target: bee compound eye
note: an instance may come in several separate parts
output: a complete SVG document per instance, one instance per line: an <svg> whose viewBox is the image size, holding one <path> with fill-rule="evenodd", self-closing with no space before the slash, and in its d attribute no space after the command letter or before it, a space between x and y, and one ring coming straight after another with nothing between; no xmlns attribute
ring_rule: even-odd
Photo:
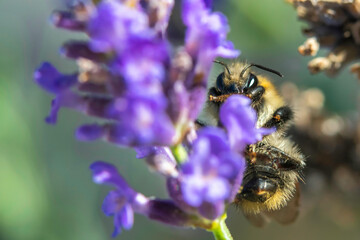
<svg viewBox="0 0 360 240"><path fill-rule="evenodd" d="M224 88L224 77L225 75L223 71L221 74L219 74L216 80L216 87L221 90L225 89Z"/></svg>
<svg viewBox="0 0 360 240"><path fill-rule="evenodd" d="M258 80L256 76L250 73L249 78L247 82L247 88L249 88L249 89L254 87L258 85Z"/></svg>
<svg viewBox="0 0 360 240"><path fill-rule="evenodd" d="M250 73L248 78L245 84L245 85L242 90L243 93L246 93L251 89L257 86L258 84L258 79L254 74Z"/></svg>

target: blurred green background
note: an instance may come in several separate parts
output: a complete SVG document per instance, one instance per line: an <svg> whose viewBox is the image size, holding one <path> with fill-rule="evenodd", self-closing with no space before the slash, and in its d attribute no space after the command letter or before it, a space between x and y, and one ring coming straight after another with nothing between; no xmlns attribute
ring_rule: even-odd
<svg viewBox="0 0 360 240"><path fill-rule="evenodd" d="M148 196L166 197L164 182L160 176L150 173L142 160L135 159L135 153L102 142L88 143L77 142L72 135L79 123L95 121L68 110L62 110L56 127L45 124L43 120L48 111L51 98L33 83L32 74L42 61L50 61L63 72L71 72L75 70L74 62L61 58L57 50L66 39L81 39L83 36L52 28L47 22L53 9L65 9L64 1L56 0L41 1L0 0L0 197L0 240L37 240L84 239L88 240L111 239L112 219L104 216L101 211L100 206L109 188L97 186L92 181L88 167L94 160L104 160L116 164L127 180L134 188ZM297 48L305 39L301 34L300 29L304 24L297 21L295 12L292 7L281 0L231 0L218 2L214 9L223 11L228 17L231 30L229 37L242 52L241 58L277 69L302 89L317 87L324 91L326 98L326 109L340 113L346 113L355 109L358 90L358 81L345 70L336 79L329 79L322 74L312 76L308 73L306 65L309 58L302 57L297 52ZM340 226L321 213L319 204L303 214L295 224L284 227L274 223L263 229L258 229L250 225L238 210L231 207L228 222L235 239L360 239L359 208L356 221L350 226ZM201 230L182 229L165 226L149 220L142 216L136 216L134 228L130 231L122 233L117 239L212 239L211 234ZM218 67L214 72L212 79L220 71Z"/></svg>

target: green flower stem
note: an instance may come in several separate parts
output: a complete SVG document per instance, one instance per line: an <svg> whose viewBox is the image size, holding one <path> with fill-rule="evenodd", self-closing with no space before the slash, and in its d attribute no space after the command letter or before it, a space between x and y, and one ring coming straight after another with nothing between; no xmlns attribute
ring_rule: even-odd
<svg viewBox="0 0 360 240"><path fill-rule="evenodd" d="M211 230L216 240L233 240L233 238L225 222L227 216L224 214L218 221L214 222L213 226Z"/></svg>
<svg viewBox="0 0 360 240"><path fill-rule="evenodd" d="M187 152L182 144L178 144L178 145L173 146L172 145L171 150L174 156L176 161L178 164L182 164L186 161L188 157Z"/></svg>

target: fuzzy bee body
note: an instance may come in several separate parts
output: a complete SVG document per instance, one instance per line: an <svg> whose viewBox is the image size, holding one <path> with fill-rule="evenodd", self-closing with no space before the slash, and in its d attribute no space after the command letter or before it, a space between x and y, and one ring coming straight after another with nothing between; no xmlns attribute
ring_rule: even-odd
<svg viewBox="0 0 360 240"><path fill-rule="evenodd" d="M266 70L281 76L281 74L273 70L260 65L238 62L228 66L220 62L217 62L225 66L224 72L218 76L214 86L209 89L209 99L207 103L207 112L213 117L215 122L220 125L218 118L220 105L231 95L236 94L241 94L249 97L252 101L251 106L257 111L257 127L276 128L273 133L264 137L262 141L248 146L245 155L247 162L247 167L244 176L243 183L237 195L234 203L239 206L251 222L258 226L262 226L268 217L274 218L281 223L288 223L294 221L298 213L298 196L297 187L301 172L305 165L304 158L297 147L286 135L286 131L290 125L293 114L291 108L286 105L284 101L279 95L269 78L261 75L256 75L251 71L253 66Z"/></svg>

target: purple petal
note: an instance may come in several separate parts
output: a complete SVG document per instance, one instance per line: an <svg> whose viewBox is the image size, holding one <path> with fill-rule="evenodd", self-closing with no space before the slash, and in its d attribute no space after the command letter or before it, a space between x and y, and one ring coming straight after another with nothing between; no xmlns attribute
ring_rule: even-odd
<svg viewBox="0 0 360 240"><path fill-rule="evenodd" d="M226 34L229 30L228 22L226 17L224 14L217 12L216 12L207 16L207 20L206 25L210 32L216 34L214 35L219 37L218 38L224 38L225 40ZM216 38L214 39L211 40L216 40Z"/></svg>
<svg viewBox="0 0 360 240"><path fill-rule="evenodd" d="M93 181L98 184L107 184L115 186L122 193L126 196L130 198L134 197L135 191L130 188L130 187L118 172L116 168L112 165L108 163L99 161L92 164L91 164L90 168L93 172Z"/></svg>
<svg viewBox="0 0 360 240"><path fill-rule="evenodd" d="M182 3L182 18L185 25L190 25L196 23L200 15L203 14L207 13L207 10L205 9L205 5L203 1L204 0L183 0Z"/></svg>
<svg viewBox="0 0 360 240"><path fill-rule="evenodd" d="M193 89L190 92L188 107L190 109L189 118L191 120L193 120L197 118L203 107L205 100L206 102L207 89L201 86Z"/></svg>
<svg viewBox="0 0 360 240"><path fill-rule="evenodd" d="M111 191L106 197L103 202L102 209L105 214L105 215L110 216L114 215L114 228L113 237L114 237L121 232L121 228L128 230L132 227L134 218L133 217L134 213L132 207L128 202L127 204L127 199L121 194L117 191Z"/></svg>
<svg viewBox="0 0 360 240"><path fill-rule="evenodd" d="M232 179L236 178L236 177L240 171L244 171L246 163L245 159L242 155L231 152L223 155L220 158L222 159L222 163L218 166L218 173L219 175L228 179Z"/></svg>
<svg viewBox="0 0 360 240"><path fill-rule="evenodd" d="M210 8L209 9L212 7L213 1L214 0L204 0L206 8Z"/></svg>
<svg viewBox="0 0 360 240"><path fill-rule="evenodd" d="M230 150L230 148L227 141L225 132L222 129L213 127L205 127L207 128L202 128L198 133L198 138L199 140L194 141L194 152L201 152L205 150L203 146L198 146L198 145L201 141L201 139L205 139L210 142L209 143L209 151L214 154L219 153L226 151L226 152Z"/></svg>
<svg viewBox="0 0 360 240"><path fill-rule="evenodd" d="M48 92L55 94L57 94L63 91L68 89L77 83L77 75L64 75L60 74L54 66L47 62L44 62L34 73L34 78L35 82Z"/></svg>
<svg viewBox="0 0 360 240"><path fill-rule="evenodd" d="M64 91L60 93L52 100L50 114L46 117L45 121L49 124L55 124L57 120L57 116L59 111L61 107L66 107L74 109L81 111L83 111L83 103L81 98L75 94L69 91L64 90Z"/></svg>
<svg viewBox="0 0 360 240"><path fill-rule="evenodd" d="M243 160L242 165L239 169L238 173L236 177L232 182L232 187L229 198L228 197L228 202L231 203L232 203L235 198L235 197L239 191L240 188L242 183L245 170L246 166L245 160L244 162Z"/></svg>
<svg viewBox="0 0 360 240"><path fill-rule="evenodd" d="M200 179L196 177L188 177L182 184L181 188L185 202L191 206L196 207L200 206L203 200L204 187L204 182Z"/></svg>
<svg viewBox="0 0 360 240"><path fill-rule="evenodd" d="M262 136L262 129L260 133L256 126L257 119L255 110L250 106L250 100L244 96L238 95L233 95L227 99L220 109L220 119L223 124L227 130L231 147L237 151L242 152L246 145L254 143L259 140L259 136Z"/></svg>
<svg viewBox="0 0 360 240"><path fill-rule="evenodd" d="M54 98L51 103L51 109L49 115L45 118L45 122L49 124L55 124L57 122L57 118L58 112L60 109L60 105L59 100L58 98Z"/></svg>
<svg viewBox="0 0 360 240"><path fill-rule="evenodd" d="M204 194L204 197L206 201L211 202L216 202L219 200L224 200L227 198L228 198L230 191L230 185L228 181L227 181L223 178L214 178L208 185Z"/></svg>
<svg viewBox="0 0 360 240"><path fill-rule="evenodd" d="M187 168L186 165L194 165L196 162L200 163L208 159L208 158L211 153L211 146L212 148L211 142L209 138L202 137L198 137L198 139L194 141L193 148L194 150L192 156L191 154L190 159L187 164L184 166L184 170L188 169Z"/></svg>
<svg viewBox="0 0 360 240"><path fill-rule="evenodd" d="M194 142L192 152L187 162L181 166L181 171L179 179L182 193L182 197L172 194L177 198L182 199L187 204L194 207L209 208L209 213L202 212L202 215L211 219L218 216L224 208L224 203L229 202L230 194L232 191L232 186L235 182L238 175L244 171L245 160L239 155L232 152L223 129L211 127L202 128L198 133L198 137Z"/></svg>
<svg viewBox="0 0 360 240"><path fill-rule="evenodd" d="M236 49L231 41L226 41L221 45L216 48L216 56L224 58L234 58L238 57L241 53L241 51Z"/></svg>
<svg viewBox="0 0 360 240"><path fill-rule="evenodd" d="M118 210L122 208L126 201L125 197L120 192L116 191L110 191L108 195L105 198L102 205L102 209L105 215L110 216L114 215Z"/></svg>
<svg viewBox="0 0 360 240"><path fill-rule="evenodd" d="M265 136L273 133L277 130L276 129L275 127L271 128L258 128L256 134L255 138L259 141L264 137L262 136Z"/></svg>
<svg viewBox="0 0 360 240"><path fill-rule="evenodd" d="M117 177L119 174L116 168L112 165L108 163L99 161L98 162L94 162L94 163L90 165L90 169L93 171L93 179L95 183L101 184L106 183Z"/></svg>
<svg viewBox="0 0 360 240"><path fill-rule="evenodd" d="M202 216L209 219L214 220L218 218L223 214L225 209L225 205L223 201L218 201L214 203L205 202L199 207L199 211Z"/></svg>
<svg viewBox="0 0 360 240"><path fill-rule="evenodd" d="M91 37L90 45L93 51L100 52L105 52L113 49L119 52L123 51L126 47L127 43L134 37L138 37L142 34L146 34L148 30L148 19L146 15L138 9L129 7L118 1L101 1L96 10L88 23L88 31Z"/></svg>
<svg viewBox="0 0 360 240"><path fill-rule="evenodd" d="M143 158L153 155L155 155L162 152L163 150L164 152L163 147L151 146L148 146L144 147L137 147L135 148L137 155L136 153L136 158L142 159Z"/></svg>
<svg viewBox="0 0 360 240"><path fill-rule="evenodd" d="M120 219L121 225L124 229L128 230L132 228L134 221L134 213L132 208L130 204L126 204L122 209L120 213Z"/></svg>
<svg viewBox="0 0 360 240"><path fill-rule="evenodd" d="M176 204L178 206L185 211L190 213L191 212L196 212L194 207L190 206L184 199L184 193L182 189L182 187L183 179L181 182L180 178L169 177L168 179L167 177L167 188L169 195L173 200Z"/></svg>
<svg viewBox="0 0 360 240"><path fill-rule="evenodd" d="M112 234L113 239L114 238L119 234L121 233L121 216L118 212L118 214L115 214L114 219L114 230Z"/></svg>
<svg viewBox="0 0 360 240"><path fill-rule="evenodd" d="M146 96L130 95L126 98L120 98L116 100L114 104L110 109L111 113L108 114L119 121L117 123L112 125L109 131L108 140L121 145L132 146L171 145L175 132L174 127L165 110L166 102L164 96Z"/></svg>

